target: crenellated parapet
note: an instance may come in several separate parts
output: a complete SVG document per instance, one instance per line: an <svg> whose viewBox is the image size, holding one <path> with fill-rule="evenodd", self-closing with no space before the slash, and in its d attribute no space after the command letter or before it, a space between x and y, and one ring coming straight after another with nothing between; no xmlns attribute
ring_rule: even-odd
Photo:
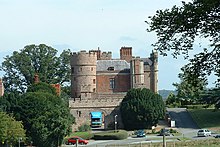
<svg viewBox="0 0 220 147"><path fill-rule="evenodd" d="M97 57L97 56L96 52L87 52L84 50L83 50L79 52L73 52L71 55L71 65L85 65L83 64L87 65L89 64L93 65L96 65Z"/></svg>

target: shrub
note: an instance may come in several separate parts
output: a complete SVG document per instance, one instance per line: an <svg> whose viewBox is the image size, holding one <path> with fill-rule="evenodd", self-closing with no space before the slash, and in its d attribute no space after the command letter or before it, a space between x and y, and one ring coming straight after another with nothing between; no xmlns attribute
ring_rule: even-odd
<svg viewBox="0 0 220 147"><path fill-rule="evenodd" d="M86 124L84 124L78 127L79 132L82 132L91 131L91 129L90 125Z"/></svg>
<svg viewBox="0 0 220 147"><path fill-rule="evenodd" d="M93 139L98 140L120 140L125 139L129 136L128 135L127 131L123 130L120 130L116 131L116 132L111 130L111 131L102 132L94 134L94 135Z"/></svg>

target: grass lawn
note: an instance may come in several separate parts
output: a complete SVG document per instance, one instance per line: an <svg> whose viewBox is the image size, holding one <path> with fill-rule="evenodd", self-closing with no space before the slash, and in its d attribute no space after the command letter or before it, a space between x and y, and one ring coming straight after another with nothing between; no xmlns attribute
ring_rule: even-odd
<svg viewBox="0 0 220 147"><path fill-rule="evenodd" d="M217 131L219 134L220 132L220 110L213 111L215 110L213 109L189 109L188 112L190 112L191 115L194 120L200 128L207 128Z"/></svg>

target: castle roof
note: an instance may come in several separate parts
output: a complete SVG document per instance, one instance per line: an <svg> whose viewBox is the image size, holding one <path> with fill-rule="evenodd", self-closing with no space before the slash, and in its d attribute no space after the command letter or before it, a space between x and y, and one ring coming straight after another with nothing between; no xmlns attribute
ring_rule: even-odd
<svg viewBox="0 0 220 147"><path fill-rule="evenodd" d="M128 63L124 60L97 60L97 71L109 71L113 69L115 71L126 71L130 69L130 64Z"/></svg>

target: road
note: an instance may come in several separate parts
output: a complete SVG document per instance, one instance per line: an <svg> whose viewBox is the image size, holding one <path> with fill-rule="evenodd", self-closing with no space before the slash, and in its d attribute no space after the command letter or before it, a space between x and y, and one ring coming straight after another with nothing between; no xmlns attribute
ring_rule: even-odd
<svg viewBox="0 0 220 147"><path fill-rule="evenodd" d="M168 113L169 112L171 119L175 121L176 127L183 135L183 136L194 139L198 139L198 137L196 135L199 128L195 122L194 122L192 118L188 112L186 108L167 108Z"/></svg>

